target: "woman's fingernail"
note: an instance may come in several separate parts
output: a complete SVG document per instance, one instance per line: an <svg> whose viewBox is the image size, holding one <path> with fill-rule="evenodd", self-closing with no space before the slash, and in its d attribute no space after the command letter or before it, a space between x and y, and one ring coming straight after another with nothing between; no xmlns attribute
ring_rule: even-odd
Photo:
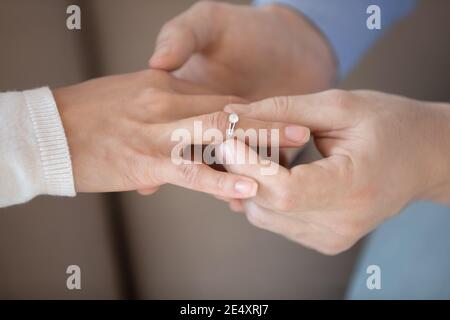
<svg viewBox="0 0 450 320"><path fill-rule="evenodd" d="M241 180L237 182L236 182L234 186L235 191L242 195L248 196L251 197L256 195L257 189L257 184L254 182L245 180Z"/></svg>
<svg viewBox="0 0 450 320"><path fill-rule="evenodd" d="M289 126L285 128L285 134L286 138L294 142L299 143L307 142L309 140L310 136L310 130L307 128L299 126Z"/></svg>

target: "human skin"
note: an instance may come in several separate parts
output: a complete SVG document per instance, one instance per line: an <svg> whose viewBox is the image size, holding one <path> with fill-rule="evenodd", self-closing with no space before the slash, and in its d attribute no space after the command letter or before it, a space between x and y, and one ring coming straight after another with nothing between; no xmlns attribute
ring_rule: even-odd
<svg viewBox="0 0 450 320"><path fill-rule="evenodd" d="M149 62L150 67L174 72L177 77L207 86L220 93L241 96L251 101L279 95L290 95L317 92L327 89L333 84L336 72L336 66L332 51L321 33L301 14L284 6L274 5L255 7L208 1L202 1L195 4L188 10L165 24L158 37L155 51Z"/></svg>
<svg viewBox="0 0 450 320"><path fill-rule="evenodd" d="M351 92L332 90L312 95L273 98L248 105L234 105L226 107L226 111L238 112L243 116L261 120L287 121L309 127L319 150L324 158L315 162L296 166L289 170L281 167L275 176L261 176L257 165L237 165L232 162L227 164L227 170L236 174L245 174L259 182L258 194L248 201L232 200L230 206L236 211L245 211L248 220L258 227L272 231L325 254L337 254L348 249L357 241L385 220L394 216L410 203L417 200L426 200L450 204L450 104L425 102L371 91L355 91ZM221 147L222 155L235 156L236 148L228 141Z"/></svg>
<svg viewBox="0 0 450 320"><path fill-rule="evenodd" d="M76 192L105 192L138 190L144 194L152 194L162 185L168 183L212 194L241 198L251 197L256 193L257 183L251 178L214 170L205 164L199 163L177 164L172 161L171 151L178 142L171 141L171 134L177 129L184 128L194 136L194 121L202 121L203 131L212 128L219 129L224 135L228 124L228 114L222 111L226 104L243 100L235 97L205 94L209 90L201 86L177 79L166 72L153 70L147 70L139 72L95 79L80 84L53 90L54 95L66 134L71 155ZM302 146L309 137L309 129L298 126L290 126L270 121L249 120L242 117L240 124L243 128L275 128L280 130L280 145ZM212 141L199 141L206 144Z"/></svg>

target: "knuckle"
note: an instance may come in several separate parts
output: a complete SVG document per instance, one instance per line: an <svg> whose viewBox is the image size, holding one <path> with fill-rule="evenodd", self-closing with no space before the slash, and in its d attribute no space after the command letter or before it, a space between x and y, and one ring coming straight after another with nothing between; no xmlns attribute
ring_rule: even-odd
<svg viewBox="0 0 450 320"><path fill-rule="evenodd" d="M228 188L227 189L228 184L228 180L226 175L220 175L216 178L215 183L217 190L227 190Z"/></svg>
<svg viewBox="0 0 450 320"><path fill-rule="evenodd" d="M124 157L126 167L124 171L125 172L124 183L131 183L132 186L139 188L146 187L150 185L156 185L157 181L149 169L150 158L146 155L131 151L127 151Z"/></svg>
<svg viewBox="0 0 450 320"><path fill-rule="evenodd" d="M331 89L324 92L325 95L329 100L334 101L339 100L346 95L347 92L345 90L339 89Z"/></svg>
<svg viewBox="0 0 450 320"><path fill-rule="evenodd" d="M158 43L163 43L168 40L173 34L175 32L180 29L179 28L179 19L175 18L173 19L168 21L164 23L158 36Z"/></svg>
<svg viewBox="0 0 450 320"><path fill-rule="evenodd" d="M260 212L256 210L250 210L246 212L246 214L247 220L253 225L257 227L262 229L266 229L267 227L267 222L263 214Z"/></svg>
<svg viewBox="0 0 450 320"><path fill-rule="evenodd" d="M178 169L177 169L181 179L187 183L189 185L197 185L199 184L198 179L200 168L196 165L191 165L187 164L189 165L182 165L178 166Z"/></svg>
<svg viewBox="0 0 450 320"><path fill-rule="evenodd" d="M154 95L154 101L153 101L158 108L159 109L164 111L169 109L174 106L173 105L174 102L173 95L169 93L165 92L159 92Z"/></svg>
<svg viewBox="0 0 450 320"><path fill-rule="evenodd" d="M210 114L205 117L205 122L206 128L216 128L222 131L223 132L225 131L228 125L228 114L225 112L219 111Z"/></svg>
<svg viewBox="0 0 450 320"><path fill-rule="evenodd" d="M290 212L294 210L295 210L298 195L287 185L280 187L278 192L275 194L274 205L277 210L277 211L284 212Z"/></svg>
<svg viewBox="0 0 450 320"><path fill-rule="evenodd" d="M165 92L158 92L152 89L145 89L142 95L142 102L148 112L151 112L153 119L161 120L165 120L170 115L170 111L173 106L174 102L173 96L169 93Z"/></svg>
<svg viewBox="0 0 450 320"><path fill-rule="evenodd" d="M325 255L331 256L335 256L348 250L353 244L353 242L351 242L346 239L342 238L343 239L338 239L334 238L319 248L316 249L321 253Z"/></svg>
<svg viewBox="0 0 450 320"><path fill-rule="evenodd" d="M342 237L346 239L354 239L358 237L361 233L362 228L361 227L360 223L359 223L353 219L346 219L346 221L342 221L336 224L334 228L336 233Z"/></svg>
<svg viewBox="0 0 450 320"><path fill-rule="evenodd" d="M153 88L145 88L141 90L140 90L138 94L137 95L138 100L142 102L145 105L153 102L154 97L156 92L158 92Z"/></svg>
<svg viewBox="0 0 450 320"><path fill-rule="evenodd" d="M226 14L224 14L224 10L227 6L227 4L222 2L214 1L209 1L201 0L192 5L190 9L188 10L187 14L197 18L202 17L204 20L206 25L212 26L221 25L222 21Z"/></svg>
<svg viewBox="0 0 450 320"><path fill-rule="evenodd" d="M289 212L294 210L295 208L295 197L290 192L288 193L283 193L278 195L277 198L275 205L276 209L281 212Z"/></svg>
<svg viewBox="0 0 450 320"><path fill-rule="evenodd" d="M326 255L336 255L341 253L347 250L353 246L360 237L361 233L361 229L360 225L354 222L350 222L342 222L334 223L332 227L333 233L329 235L325 241L320 246L317 250L322 253Z"/></svg>
<svg viewBox="0 0 450 320"><path fill-rule="evenodd" d="M274 97L270 100L272 105L274 109L275 117L278 118L284 116L289 113L290 105L290 99L292 99L288 96L277 96L279 97Z"/></svg>
<svg viewBox="0 0 450 320"><path fill-rule="evenodd" d="M343 111L348 109L351 105L351 93L347 91L339 89L331 89L326 92L326 97L328 102L340 111L341 110Z"/></svg>

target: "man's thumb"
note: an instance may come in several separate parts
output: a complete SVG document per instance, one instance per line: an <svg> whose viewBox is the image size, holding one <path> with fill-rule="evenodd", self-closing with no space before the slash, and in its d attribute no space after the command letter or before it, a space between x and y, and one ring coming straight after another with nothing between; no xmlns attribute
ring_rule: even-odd
<svg viewBox="0 0 450 320"><path fill-rule="evenodd" d="M162 29L157 41L155 50L149 62L149 66L152 68L161 69L169 71L175 70L181 67L190 57L195 51L196 46L195 41L195 37L193 33L186 29L183 29L175 25L176 26L166 26Z"/></svg>
<svg viewBox="0 0 450 320"><path fill-rule="evenodd" d="M149 67L171 71L175 70L183 66L193 54L202 50L210 44L212 37L211 32L212 28L211 23L215 23L211 19L211 11L213 7L210 3L201 2L192 7L187 11L164 25L158 37L155 51L149 62Z"/></svg>

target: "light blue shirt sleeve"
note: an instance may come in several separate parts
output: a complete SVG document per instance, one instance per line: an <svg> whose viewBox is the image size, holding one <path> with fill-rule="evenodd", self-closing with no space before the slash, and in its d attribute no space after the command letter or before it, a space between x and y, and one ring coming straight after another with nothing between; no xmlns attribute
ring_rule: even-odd
<svg viewBox="0 0 450 320"><path fill-rule="evenodd" d="M365 52L369 49L392 24L412 11L416 5L417 0L301 0L255 0L254 5L280 4L289 6L299 11L307 17L323 34L327 39L334 50L339 66L339 78L345 77L356 65ZM370 14L367 13L367 8L371 5L379 5L381 14L381 29L370 30L367 26L366 22Z"/></svg>

